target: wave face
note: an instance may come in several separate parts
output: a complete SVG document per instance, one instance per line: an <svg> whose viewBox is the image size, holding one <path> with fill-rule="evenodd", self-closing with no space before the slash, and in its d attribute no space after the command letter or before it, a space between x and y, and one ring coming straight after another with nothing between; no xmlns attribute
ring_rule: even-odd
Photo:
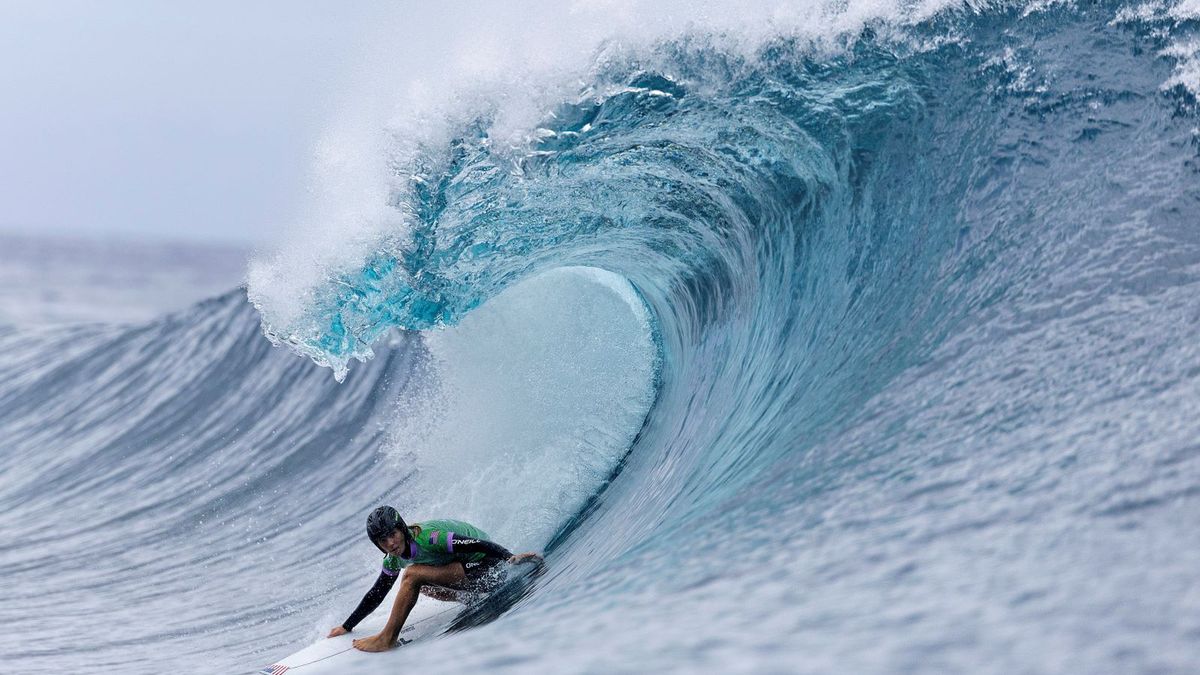
<svg viewBox="0 0 1200 675"><path fill-rule="evenodd" d="M380 672L455 651L454 667L585 671L1018 672L1183 672L1200 657L1195 569L1200 569L1200 342L1200 139L1189 43L1199 25L1186 5L1055 4L953 11L904 27L882 22L827 42L777 36L748 49L702 33L640 49L603 51L577 99L558 105L517 149L492 137L498 111L485 107L443 141L393 161L392 228L332 252L298 247L253 266L248 294L269 337L334 370L339 386L325 371L268 346L238 292L137 329L93 328L4 334L4 511L4 578L21 580L84 557L58 581L3 592L0 613L12 626L48 615L89 625L71 648L4 644L22 670L49 672L64 661L127 672L169 661L245 669L316 636L353 607L377 563L359 533L362 515L383 499L417 515L472 519L512 547L548 550L549 574L501 621L380 656Z"/></svg>

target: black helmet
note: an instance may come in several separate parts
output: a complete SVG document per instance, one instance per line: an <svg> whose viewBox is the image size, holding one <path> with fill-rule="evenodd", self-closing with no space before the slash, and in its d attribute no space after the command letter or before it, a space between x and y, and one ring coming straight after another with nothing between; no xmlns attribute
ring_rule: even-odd
<svg viewBox="0 0 1200 675"><path fill-rule="evenodd" d="M381 543L398 528L405 532L406 543L409 537L408 528L396 509L390 506L380 506L370 513L367 520L367 534L370 539L380 550L384 550Z"/></svg>

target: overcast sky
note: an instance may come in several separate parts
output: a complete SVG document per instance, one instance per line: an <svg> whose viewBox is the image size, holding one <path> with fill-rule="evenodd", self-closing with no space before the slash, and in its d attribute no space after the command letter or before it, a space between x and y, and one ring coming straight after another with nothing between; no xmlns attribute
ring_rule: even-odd
<svg viewBox="0 0 1200 675"><path fill-rule="evenodd" d="M390 119L403 118L413 100L393 97L398 91L453 93L466 81L492 73L531 73L530 69L566 67L568 73L594 56L595 45L612 34L626 40L640 32L652 36L687 22L741 20L752 8L767 17L779 14L767 0L747 5L711 0L463 0L438 5L422 0L285 0L180 2L161 0L0 0L0 232L106 235L140 238L209 240L261 245L268 250L306 219L323 221L322 191L338 182L364 183L334 158L335 180L322 173L333 151L354 159L365 156Z"/></svg>
<svg viewBox="0 0 1200 675"><path fill-rule="evenodd" d="M3 0L0 4L0 231L101 234L269 243L288 225L304 189L316 141L328 118L341 83L353 74L362 40L379 17L366 3L309 1L180 3L150 1L90 2Z"/></svg>

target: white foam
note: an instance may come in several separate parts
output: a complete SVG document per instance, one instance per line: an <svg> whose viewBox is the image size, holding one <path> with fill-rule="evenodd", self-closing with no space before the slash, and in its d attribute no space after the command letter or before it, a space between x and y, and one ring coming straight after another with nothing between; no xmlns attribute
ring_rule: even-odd
<svg viewBox="0 0 1200 675"><path fill-rule="evenodd" d="M398 6L361 51L356 77L348 83L336 118L330 121L311 175L310 201L282 248L253 262L248 275L249 296L270 324L284 330L300 317L314 291L337 274L355 271L385 236L404 241L412 221L403 204L409 178L406 166L422 148L439 148L465 122L483 113L491 120L488 135L494 151L522 152L555 105L576 97L584 82L614 54L643 53L648 45L685 34L708 34L725 49L752 54L767 38L791 34L831 45L837 36L855 32L866 23L880 19L903 23L926 18L959 0L931 0L915 3L898 0L846 0L799 3L780 0L751 3L657 0L594 0L586 2L464 3L433 10ZM401 208L388 204L399 193Z"/></svg>
<svg viewBox="0 0 1200 675"><path fill-rule="evenodd" d="M1171 76L1162 84L1161 89L1166 90L1182 87L1194 97L1200 98L1200 41L1189 35L1177 36L1169 46L1159 52L1161 56L1169 58L1175 62L1175 67ZM1113 20L1113 24L1132 23L1159 24L1168 23L1176 26L1184 22L1200 19L1200 0L1177 0L1173 2L1161 0L1152 1L1119 10Z"/></svg>
<svg viewBox="0 0 1200 675"><path fill-rule="evenodd" d="M1162 55L1167 56L1175 60L1175 69L1172 75L1163 85L1163 89L1169 89L1179 86L1183 87L1195 97L1200 97L1200 40L1193 40L1177 42L1161 52Z"/></svg>
<svg viewBox="0 0 1200 675"><path fill-rule="evenodd" d="M1177 0L1170 10L1171 16L1179 21L1200 18L1200 0Z"/></svg>

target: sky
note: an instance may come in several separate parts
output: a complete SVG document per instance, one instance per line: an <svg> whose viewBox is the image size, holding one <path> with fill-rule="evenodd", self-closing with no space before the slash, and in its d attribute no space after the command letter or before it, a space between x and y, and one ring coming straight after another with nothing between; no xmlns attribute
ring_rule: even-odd
<svg viewBox="0 0 1200 675"><path fill-rule="evenodd" d="M0 232L231 243L263 250L326 230L342 232L341 220L378 219L364 204L387 205L372 185L384 170L379 139L397 118L425 125L419 103L470 89L470 82L528 77L540 82L571 79L535 75L544 72L574 73L593 58L602 40L657 34L695 21L722 24L754 13L775 19L808 4L778 1L745 5L716 0L459 0L441 5L419 0L283 0L179 2L154 0L0 0ZM514 107L531 106L513 91Z"/></svg>
<svg viewBox="0 0 1200 675"><path fill-rule="evenodd" d="M524 0L503 3L469 0L443 5L414 0L287 0L175 2L152 0L0 0L0 233L104 236L249 244L269 248L303 222L325 217L312 203L330 200L315 193L328 189L329 171L343 171L342 182L359 178L329 154L376 152L373 138L397 114L395 93L414 87L453 90L458 76L508 69L520 51L526 60L592 49L579 35L615 16L632 20L630 8L612 0Z"/></svg>
<svg viewBox="0 0 1200 675"><path fill-rule="evenodd" d="M361 38L378 22L379 10L364 3L298 1L259 3L212 1L189 3L130 1L92 2L3 0L0 4L0 232L215 241L253 244L274 241L293 219L305 191L316 142L337 104L339 88L358 68Z"/></svg>

